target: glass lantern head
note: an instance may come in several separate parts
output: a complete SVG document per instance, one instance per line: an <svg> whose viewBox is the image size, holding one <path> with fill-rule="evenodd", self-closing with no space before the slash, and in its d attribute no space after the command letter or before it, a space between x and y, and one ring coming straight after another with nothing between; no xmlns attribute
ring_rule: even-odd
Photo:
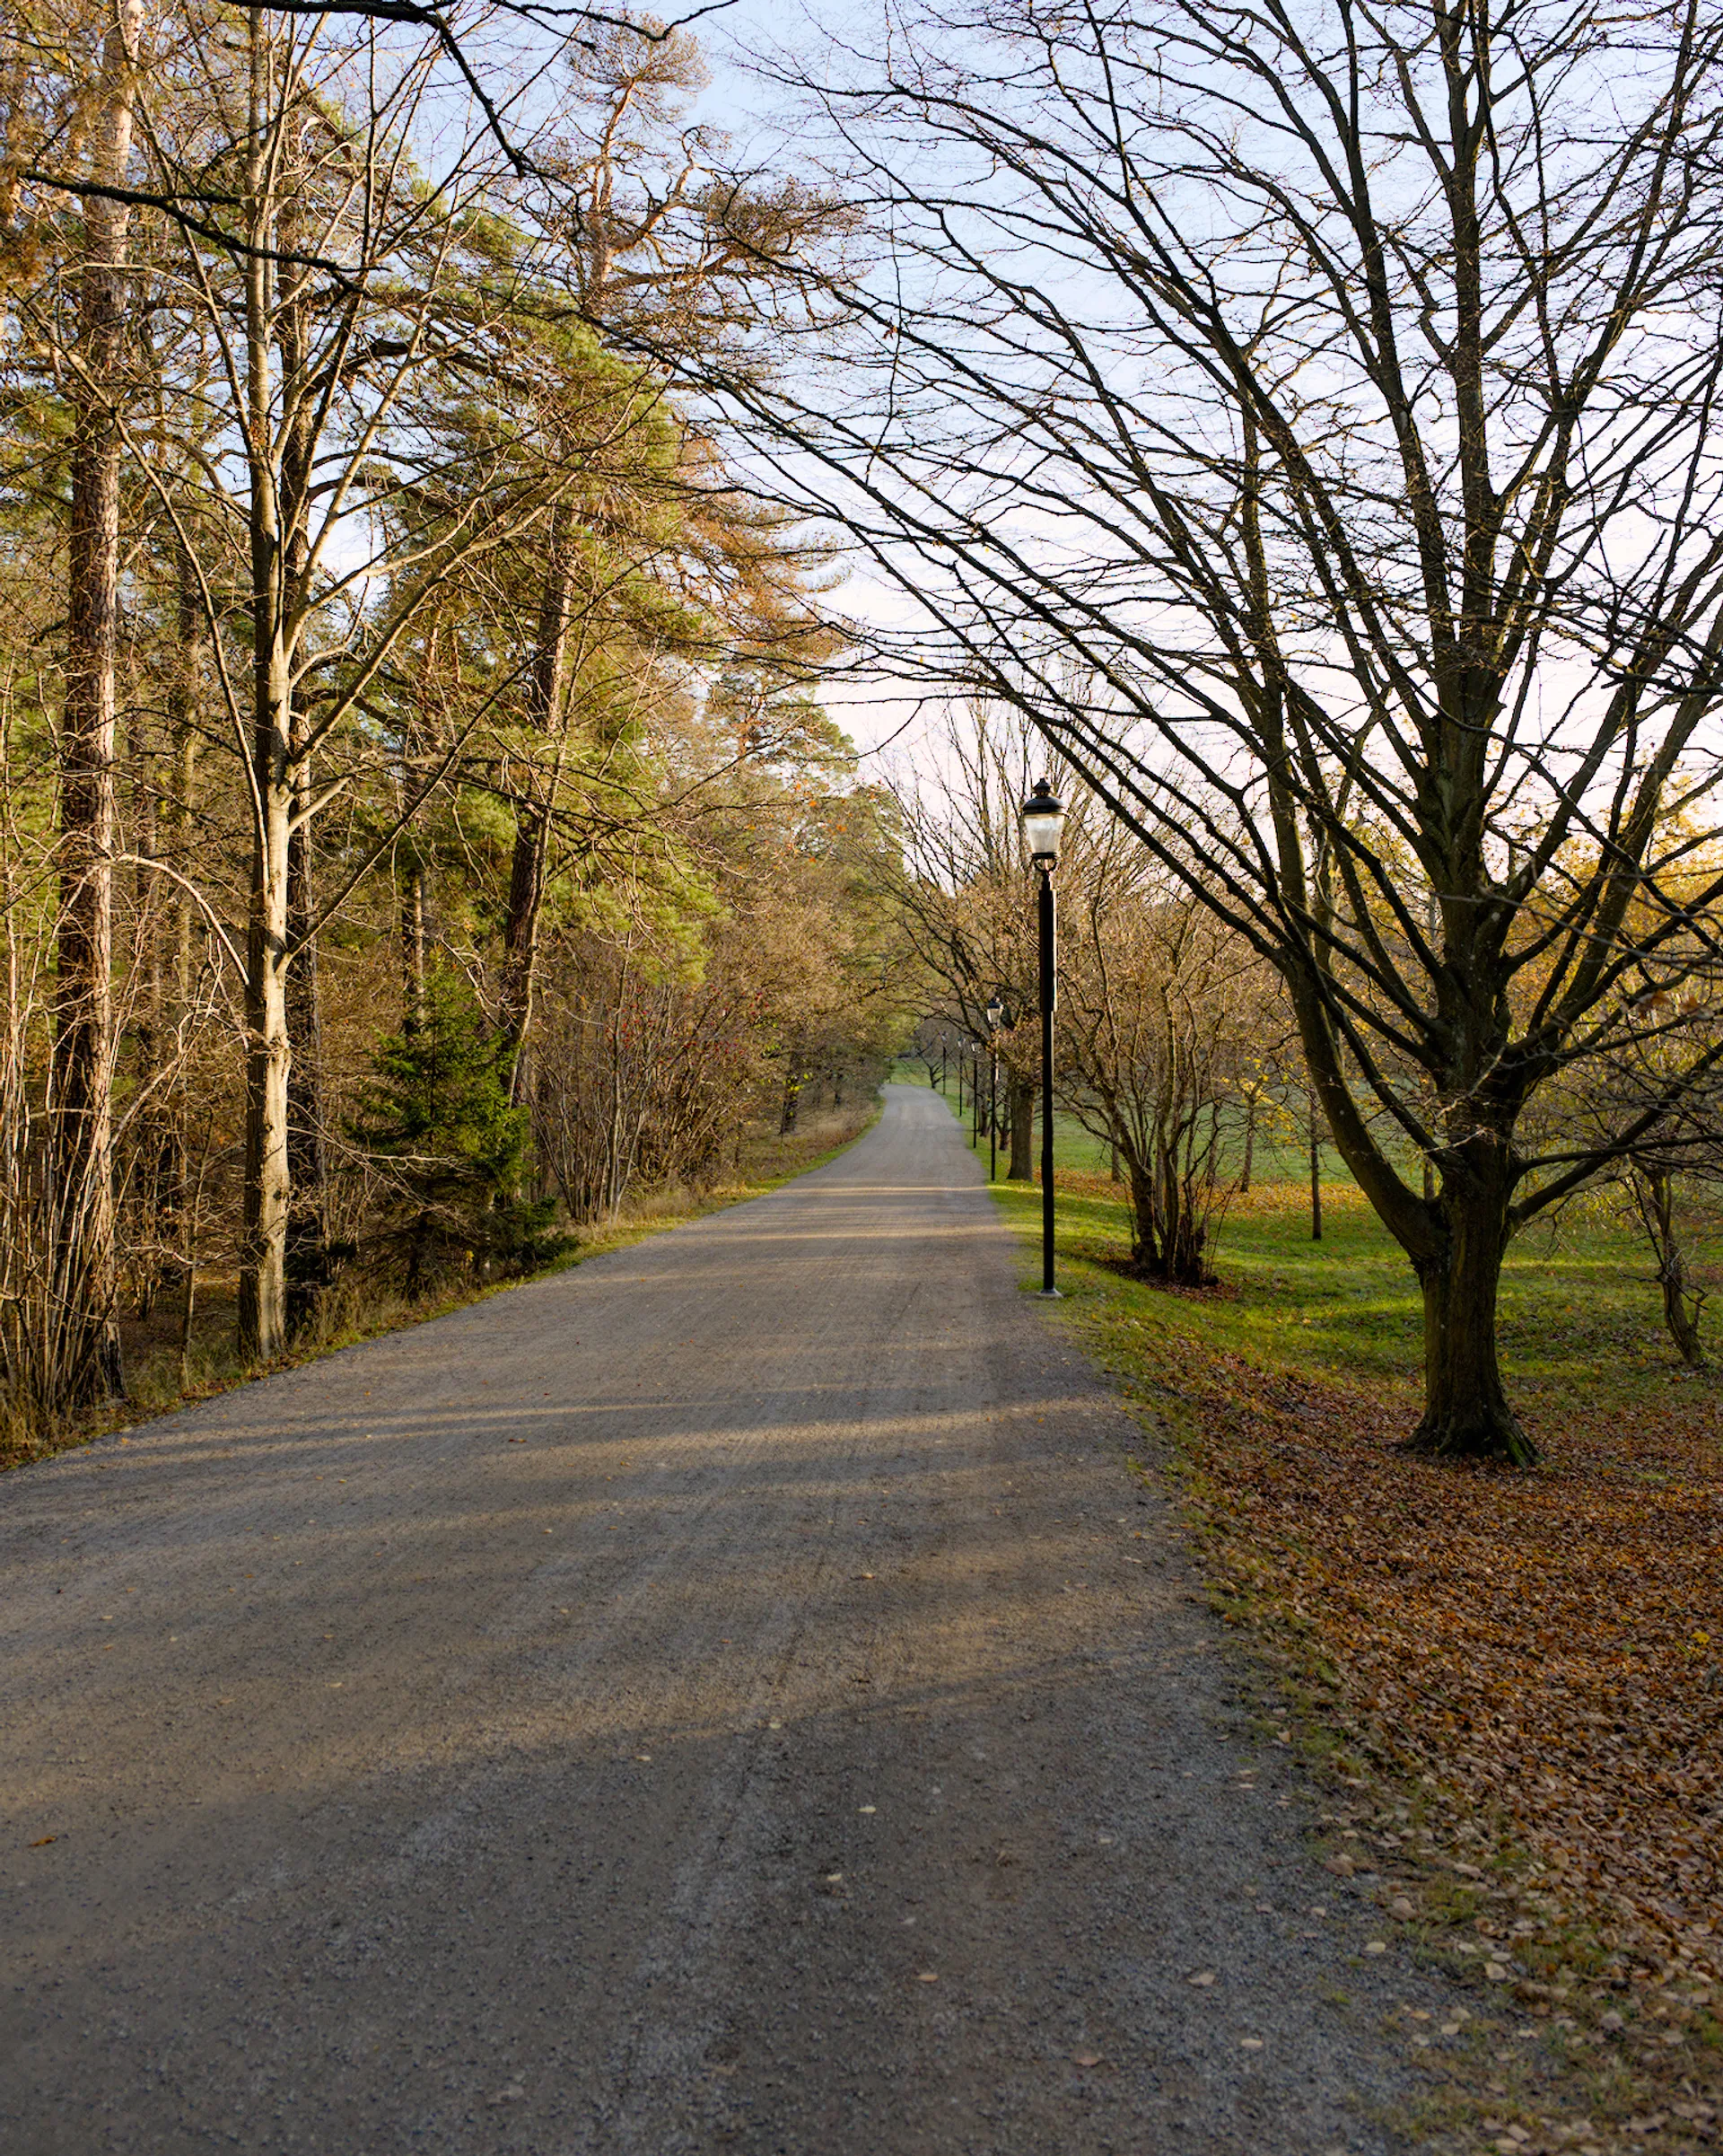
<svg viewBox="0 0 1723 2156"><path fill-rule="evenodd" d="M1045 778L1037 782L1020 811L1025 836L1033 863L1038 868L1049 870L1057 865L1062 832L1066 812L1064 804L1053 793L1049 782Z"/></svg>

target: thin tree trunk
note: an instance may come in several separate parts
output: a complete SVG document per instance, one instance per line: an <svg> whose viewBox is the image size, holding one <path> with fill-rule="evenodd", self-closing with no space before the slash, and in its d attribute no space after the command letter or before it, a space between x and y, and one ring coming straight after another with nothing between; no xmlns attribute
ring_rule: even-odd
<svg viewBox="0 0 1723 2156"><path fill-rule="evenodd" d="M1008 1093L1010 1145L1007 1180L1033 1181L1035 1086L1033 1080L1012 1074L1009 1078Z"/></svg>
<svg viewBox="0 0 1723 2156"><path fill-rule="evenodd" d="M259 716L255 767L261 808L254 846L244 1005L247 1037L243 1218L239 1290L238 1337L241 1352L248 1360L267 1362L281 1353L286 1336L285 1250L291 1187L288 1161L288 1088L290 1056L286 1006L287 887L286 861L292 799L285 776L285 735Z"/></svg>
<svg viewBox="0 0 1723 2156"><path fill-rule="evenodd" d="M287 1099L290 1056L286 1007L289 838L296 792L292 767L293 609L287 574L288 543L274 410L274 315L270 243L274 233L273 180L265 153L265 122L270 79L270 34L257 10L249 19L252 155L248 174L248 236L254 243L246 265L247 440L253 645L252 845L244 1004L246 1032L246 1116L237 1330L239 1350L247 1360L268 1362L285 1344L285 1240L290 1196Z"/></svg>
<svg viewBox="0 0 1723 2156"><path fill-rule="evenodd" d="M504 925L501 1030L512 1054L511 1102L519 1107L529 1096L529 1038L536 993L539 928L553 811L565 751L565 730L559 725L573 578L553 530L540 601L537 648L529 683L529 713L542 737L554 743L548 778L529 782L542 788L541 799L521 798L517 811L508 908Z"/></svg>
<svg viewBox="0 0 1723 2156"><path fill-rule="evenodd" d="M1308 1147L1311 1223L1311 1240L1323 1240L1323 1226L1320 1170L1320 1139L1316 1097L1313 1090L1308 1094Z"/></svg>
<svg viewBox="0 0 1723 2156"><path fill-rule="evenodd" d="M423 865L415 858L409 865L402 881L400 915L400 945L402 974L403 1034L409 1039L417 1034L423 1022L425 958L425 879Z"/></svg>
<svg viewBox="0 0 1723 2156"><path fill-rule="evenodd" d="M1239 1195L1247 1195L1250 1188L1254 1162L1254 1148L1256 1131L1257 1110L1256 1104L1253 1100L1246 1109L1244 1159L1238 1188Z"/></svg>
<svg viewBox="0 0 1723 2156"><path fill-rule="evenodd" d="M53 1271L62 1316L57 1407L72 1407L124 1389L115 1300L118 1293L112 1157L112 883L121 443L114 410L123 393L127 214L125 205L92 197L83 206L86 237L80 292L80 337L73 395L66 683L61 743L61 834L57 981L50 1080L54 1162ZM109 186L125 185L133 133L133 70L141 25L141 0L123 0L102 48L102 111L98 124L94 176Z"/></svg>
<svg viewBox="0 0 1723 2156"><path fill-rule="evenodd" d="M172 1206L173 1163L173 1111L171 1103L155 1085L161 1071L165 1016L160 928L156 916L159 885L153 866L159 855L155 773L149 754L135 742L132 803L134 849L138 859L134 871L136 1019L132 1030L136 1089L140 1096L150 1094L136 1130L133 1172L133 1196L139 1256L136 1316L148 1320L171 1266L168 1225Z"/></svg>
<svg viewBox="0 0 1723 2156"><path fill-rule="evenodd" d="M800 1093L804 1081L800 1048L793 1045L787 1052L780 1117L780 1138L793 1135L798 1126Z"/></svg>
<svg viewBox="0 0 1723 2156"><path fill-rule="evenodd" d="M1655 1166L1636 1171L1635 1196L1654 1251L1666 1326L1684 1365L1698 1370L1706 1366L1699 1323L1705 1293L1691 1285L1675 1211L1675 1177L1668 1170Z"/></svg>
<svg viewBox="0 0 1723 2156"><path fill-rule="evenodd" d="M211 1131L206 1126L195 1181L188 1191L182 1191L179 1223L181 1270L183 1277L183 1297L179 1344L179 1381L181 1393L188 1388L191 1344L197 1303L197 1259L203 1189L208 1163Z"/></svg>
<svg viewBox="0 0 1723 2156"><path fill-rule="evenodd" d="M286 1329L290 1340L311 1327L332 1277L328 1235L327 1154L323 1091L320 990L316 938L311 829L308 820L298 820L288 839L286 933L293 958L284 989L289 1060L287 1095L287 1170L291 1192L284 1253ZM297 815L303 816L304 797L310 791L310 768L301 764Z"/></svg>
<svg viewBox="0 0 1723 2156"><path fill-rule="evenodd" d="M311 757L303 714L292 701L284 715L293 806L286 860L286 954L284 991L288 1044L287 1113L288 1211L284 1251L285 1325L289 1340L310 1328L331 1281L319 972L317 931ZM309 381L308 274L302 267L283 267L276 316L284 422L280 434L280 575L284 601L282 637L290 680L298 658L299 629L309 602L310 510L314 407ZM284 244L293 243L300 220L290 187L282 205L281 229ZM301 164L297 143L289 167Z"/></svg>
<svg viewBox="0 0 1723 2156"><path fill-rule="evenodd" d="M172 1000L166 1024L174 1036L179 1068L164 1117L162 1237L166 1246L176 1247L188 1300L193 1294L187 1236L190 1142L188 1080L185 1059L190 1021L196 925L188 882L194 872L193 826L197 741L197 722L200 709L206 629L200 597L188 558L180 557L178 600L178 646L168 696L171 757L166 850L169 864L184 881L171 882L168 898L172 925Z"/></svg>

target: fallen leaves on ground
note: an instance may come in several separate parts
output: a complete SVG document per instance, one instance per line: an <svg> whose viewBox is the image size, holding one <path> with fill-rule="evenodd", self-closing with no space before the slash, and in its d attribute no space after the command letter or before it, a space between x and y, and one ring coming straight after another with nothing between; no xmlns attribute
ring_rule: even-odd
<svg viewBox="0 0 1723 2156"><path fill-rule="evenodd" d="M1238 1583L1273 1598L1299 1622L1333 1670L1357 1735L1383 1758L1430 1772L1536 1860L1549 1920L1592 1915L1609 1966L1628 1968L1640 1985L1683 1976L1723 1985L1723 1670L1717 1643L1723 1640L1723 1485L1715 1426L1677 1394L1656 1427L1635 1428L1569 1403L1562 1429L1550 1431L1534 1398L1523 1402L1552 1454L1547 1468L1527 1475L1422 1460L1397 1448L1417 1401L1318 1373L1266 1370L1174 1337L1155 1341L1155 1362L1194 1414L1200 1495L1215 1552ZM1437 1849L1445 1837L1440 1819L1412 1833L1378 1836L1380 1854ZM1449 1866L1463 1886L1483 1873L1462 1862ZM1331 1871L1356 1869L1343 1853L1328 1860Z"/></svg>
<svg viewBox="0 0 1723 2156"><path fill-rule="evenodd" d="M1355 1233L1360 1275L1330 1251L1304 1276L1292 1245L1266 1232L1300 1195L1276 1188L1251 1196L1253 1289L1229 1302L1124 1282L1111 1266L1124 1217L1104 1179L1060 1176L1074 1199L1061 1238L1096 1293L1086 1314L1101 1352L1175 1438L1228 1621L1252 1623L1310 1710L1300 1727L1333 1760L1332 1871L1368 1881L1395 1918L1423 1917L1491 1999L1519 2017L1515 2038L1551 2032L1550 2064L1567 2054L1604 2127L1539 2119L1531 2149L1714 2145L1723 1994L1723 1404L1714 1382L1680 1372L1624 1302L1631 1252L1567 1262L1568 1299L1541 1282L1509 1327L1514 1402L1546 1453L1532 1473L1420 1459L1400 1448L1420 1415L1416 1315L1409 1291ZM1363 1205L1350 1191L1329 1209L1343 1221Z"/></svg>
<svg viewBox="0 0 1723 2156"><path fill-rule="evenodd" d="M1714 1643L1723 1640L1723 1490L1714 1432L1672 1415L1657 1432L1632 1432L1572 1415L1548 1474L1514 1475L1419 1460L1395 1448L1413 1406L1321 1378L1253 1369L1237 1360L1185 1376L1200 1395L1206 1499L1230 1570L1278 1592L1323 1645L1364 1731L1382 1749L1416 1757L1508 1822L1544 1864L1553 1889L1592 1898L1613 1912L1621 1945L1701 1964L1723 1982L1723 1944L1716 1931L1723 1878L1723 1673Z"/></svg>

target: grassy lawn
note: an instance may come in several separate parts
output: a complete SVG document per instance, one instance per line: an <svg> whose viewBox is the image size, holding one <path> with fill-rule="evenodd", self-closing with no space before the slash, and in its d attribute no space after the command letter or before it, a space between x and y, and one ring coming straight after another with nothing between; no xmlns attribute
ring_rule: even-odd
<svg viewBox="0 0 1723 2156"><path fill-rule="evenodd" d="M1708 2148L1723 2101L1723 1390L1713 1372L1686 1373L1666 1340L1646 1250L1603 1214L1526 1237L1510 1255L1502 1293L1502 1357L1511 1396L1545 1455L1532 1472L1434 1465L1400 1449L1420 1410L1421 1304L1411 1269L1350 1182L1325 1184L1325 1239L1312 1242L1305 1179L1264 1181L1231 1206L1220 1235L1216 1291L1173 1293L1120 1275L1130 1232L1121 1191L1061 1136L1058 1245L1064 1323L1118 1381L1148 1425L1145 1456L1179 1480L1222 1610L1245 1635L1266 1713L1281 1711L1327 1775L1336 1861L1371 1867L1420 1950L1474 1976L1500 2023L1481 2013L1468 2088L1531 2136L1500 2148ZM997 1202L1025 1238L1023 1284L1038 1284L1039 1189L1001 1184ZM1693 1223L1700 1276L1723 1284L1723 1218Z"/></svg>

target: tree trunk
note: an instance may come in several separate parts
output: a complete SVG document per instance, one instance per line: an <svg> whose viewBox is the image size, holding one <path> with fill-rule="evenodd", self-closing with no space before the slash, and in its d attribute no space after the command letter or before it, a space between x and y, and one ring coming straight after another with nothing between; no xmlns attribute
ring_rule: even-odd
<svg viewBox="0 0 1723 2156"><path fill-rule="evenodd" d="M312 1324L333 1275L328 1237L327 1156L322 1083L320 994L316 939L311 832L309 821L298 821L288 838L286 941L293 958L284 986L289 1063L287 1087L287 1171L291 1193L284 1255L286 1337L295 1338ZM300 767L297 814L302 814L311 785L309 767Z"/></svg>
<svg viewBox="0 0 1723 2156"><path fill-rule="evenodd" d="M238 1339L241 1354L249 1361L267 1362L282 1353L286 1329L285 1251L291 1187L288 1161L288 1091L290 1056L286 1004L287 881L286 863L293 795L283 772L265 785L266 746L260 742L258 776L261 806L254 850L245 990L247 1106L243 1179L243 1223L239 1286Z"/></svg>
<svg viewBox="0 0 1723 2156"><path fill-rule="evenodd" d="M136 986L132 1037L136 1091L140 1101L130 1174L136 1232L136 1317L148 1320L172 1265L170 1254L175 1170L173 1105L158 1084L164 1043L164 992L158 907L161 892L153 865L159 856L155 775L152 757L135 741L132 797L135 932L133 977Z"/></svg>
<svg viewBox="0 0 1723 2156"><path fill-rule="evenodd" d="M276 308L273 256L280 177L266 148L271 88L269 32L258 9L249 13L250 150L247 171L246 225L251 250L245 263L246 439L252 642L251 855L244 1002L246 1033L246 1109L237 1334L239 1351L248 1362L271 1362L285 1345L285 1246L291 1189L288 1167L289 1039L287 1026L289 839L298 792L293 760L293 654L300 629L291 567L296 523L307 505L292 493L274 394L276 343L292 312ZM289 401L306 393L306 384L288 381L283 392Z"/></svg>
<svg viewBox="0 0 1723 2156"><path fill-rule="evenodd" d="M1007 1180L1033 1181L1035 1089L1034 1081L1013 1074L1009 1078L1008 1088L1010 1145Z"/></svg>
<svg viewBox="0 0 1723 2156"><path fill-rule="evenodd" d="M80 291L79 364L73 393L66 681L61 741L59 919L50 1086L54 1159L53 1265L61 1328L57 1407L74 1407L124 1389L116 1310L118 1291L112 1158L112 874L121 442L114 408L123 394L127 210L121 203L90 197L83 206L86 238ZM141 0L123 0L102 52L103 101L94 163L98 179L110 186L125 185L133 131L133 67L141 22Z"/></svg>
<svg viewBox="0 0 1723 2156"><path fill-rule="evenodd" d="M1684 1365L1694 1370L1706 1367L1699 1322L1705 1294L1691 1286L1675 1212L1675 1177L1668 1170L1654 1167L1636 1171L1635 1196L1655 1254L1666 1326Z"/></svg>
<svg viewBox="0 0 1723 2156"><path fill-rule="evenodd" d="M1149 1276L1159 1276L1162 1271L1159 1216L1153 1175L1131 1150L1125 1155L1126 1184L1129 1191L1133 1221L1133 1266Z"/></svg>
<svg viewBox="0 0 1723 2156"><path fill-rule="evenodd" d="M1254 1163L1254 1147L1256 1130L1256 1104L1252 1100L1246 1110L1243 1166L1238 1191L1241 1196L1249 1194Z"/></svg>
<svg viewBox="0 0 1723 2156"><path fill-rule="evenodd" d="M781 1106L780 1137L786 1137L795 1132L799 1119L800 1099L803 1080L802 1064L800 1049L792 1047L787 1054Z"/></svg>
<svg viewBox="0 0 1723 2156"><path fill-rule="evenodd" d="M423 1021L425 960L425 879L423 865L415 860L408 867L403 879L400 916L400 942L402 975L403 1035L410 1039L418 1033Z"/></svg>
<svg viewBox="0 0 1723 2156"><path fill-rule="evenodd" d="M311 757L304 714L291 697L284 716L293 807L286 857L286 954L284 991L288 1047L287 1111L288 1209L284 1249L285 1326L290 1341L311 1326L333 1276L328 1237L327 1153L322 1082L321 1018L311 806L313 793ZM302 624L309 609L310 518L315 404L309 375L308 275L302 266L283 268L276 318L284 424L280 434L280 574L284 600L280 628L290 682L297 665ZM282 206L283 242L293 241L301 219L290 188ZM302 146L294 139L288 158L288 173L302 169Z"/></svg>
<svg viewBox="0 0 1723 2156"><path fill-rule="evenodd" d="M207 631L199 592L188 558L180 557L177 653L168 698L172 755L168 852L171 867L185 882L172 882L170 900L173 927L171 1028L180 1062L168 1117L163 1240L177 1248L189 1310L194 1295L192 1278L195 1233L188 1220L195 1201L188 1188L190 1141L186 1055L190 1028L196 923L188 883L194 872L193 825L197 736Z"/></svg>
<svg viewBox="0 0 1723 2156"><path fill-rule="evenodd" d="M566 729L561 725L562 690L573 591L573 574L562 557L553 528L550 557L545 571L534 662L528 683L529 712L540 734L554 741L548 776L530 776L527 785L541 790L537 800L523 792L518 805L508 907L504 925L501 1025L512 1056L511 1105L520 1106L529 1099L529 1040L536 994L538 936L553 811L566 749Z"/></svg>
<svg viewBox="0 0 1723 2156"><path fill-rule="evenodd" d="M1431 1203L1417 1199L1376 1146L1343 1081L1335 1042L1312 997L1301 996L1296 977L1292 985L1313 1103L1320 1109L1337 1149L1381 1219L1408 1255L1423 1290L1426 1388L1424 1416L1407 1442L1409 1450L1439 1457L1482 1458L1521 1467L1536 1462L1537 1450L1507 1404L1497 1354L1495 1316L1500 1272L1510 1232L1509 1205L1516 1177L1510 1140L1517 1103L1484 1103L1456 1088L1447 1114L1449 1130L1463 1135L1436 1152L1440 1182Z"/></svg>
<svg viewBox="0 0 1723 2156"><path fill-rule="evenodd" d="M1519 1466L1534 1465L1538 1453L1507 1403L1497 1356L1496 1306L1501 1265L1509 1240L1509 1150L1505 1142L1484 1131L1474 1135L1446 1158L1437 1205L1442 1228L1441 1249L1418 1266L1424 1299L1426 1400L1424 1415L1409 1442L1409 1450L1430 1456L1491 1459Z"/></svg>

